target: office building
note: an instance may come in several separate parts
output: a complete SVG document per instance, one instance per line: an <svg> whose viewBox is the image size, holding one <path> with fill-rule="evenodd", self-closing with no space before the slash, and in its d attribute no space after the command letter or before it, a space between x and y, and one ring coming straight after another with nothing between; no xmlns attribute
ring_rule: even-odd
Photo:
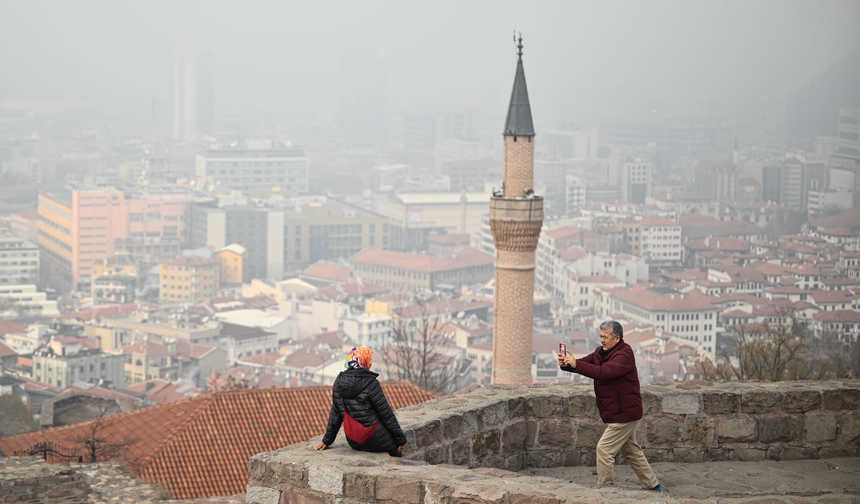
<svg viewBox="0 0 860 504"><path fill-rule="evenodd" d="M639 159L633 159L629 158L620 162L619 177L621 196L623 201L640 204L644 204L647 198L652 196L651 192L653 173L653 164Z"/></svg>
<svg viewBox="0 0 860 504"><path fill-rule="evenodd" d="M98 348L90 348L85 345L86 339L70 336L54 336L47 346L36 351L33 355L33 380L62 389L70 386L77 381L90 382L97 382L103 380L117 387L122 387L124 383L124 356L107 353Z"/></svg>
<svg viewBox="0 0 860 504"><path fill-rule="evenodd" d="M852 171L854 175L854 182L852 190L853 196L852 206L860 206L860 108L839 109L838 136L838 147L831 157L834 166Z"/></svg>
<svg viewBox="0 0 860 504"><path fill-rule="evenodd" d="M152 186L122 190L110 187L81 185L57 187L43 190L39 195L39 243L42 265L41 277L47 285L60 288L90 290L90 278L92 265L119 252L128 252L139 265L153 265L178 253L185 241L185 215L189 201L201 198L178 186Z"/></svg>
<svg viewBox="0 0 860 504"><path fill-rule="evenodd" d="M211 149L196 156L196 176L203 178L211 178L216 185L237 189L246 190L253 187L279 187L283 191L295 193L306 193L309 187L308 160L303 149L274 145L271 140L248 140L243 148L231 148Z"/></svg>
<svg viewBox="0 0 860 504"><path fill-rule="evenodd" d="M712 199L717 200L729 199L733 200L737 199L738 193L738 184L740 180L741 174L736 164L729 160L717 160L713 161L701 161L696 169L695 180L696 191Z"/></svg>
<svg viewBox="0 0 860 504"><path fill-rule="evenodd" d="M174 139L184 142L193 142L203 133L211 133L214 125L214 61L211 54L201 53L191 46L176 46L174 60Z"/></svg>
<svg viewBox="0 0 860 504"><path fill-rule="evenodd" d="M596 158L598 145L596 130L581 130L573 128L559 127L561 128L543 128L540 133L540 143L547 151L547 155L549 159L577 159Z"/></svg>
<svg viewBox="0 0 860 504"><path fill-rule="evenodd" d="M571 175L566 175L566 214L570 215L575 214L586 201L586 187L582 182L581 178Z"/></svg>
<svg viewBox="0 0 860 504"><path fill-rule="evenodd" d="M408 151L431 152L435 151L437 126L435 117L427 115L412 114L406 116L404 126L404 150Z"/></svg>
<svg viewBox="0 0 860 504"><path fill-rule="evenodd" d="M397 250L416 250L424 247L427 239L431 234L462 233L476 234L480 232L481 215L486 213L491 194L487 192L467 192L464 202L461 193L448 192L444 193L407 193L395 194L376 202L376 211L391 222L391 248Z"/></svg>

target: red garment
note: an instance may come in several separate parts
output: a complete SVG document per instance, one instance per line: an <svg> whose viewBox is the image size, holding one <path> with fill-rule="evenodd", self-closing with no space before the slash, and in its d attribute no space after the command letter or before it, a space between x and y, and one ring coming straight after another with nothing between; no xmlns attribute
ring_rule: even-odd
<svg viewBox="0 0 860 504"><path fill-rule="evenodd" d="M567 366L561 369L581 374L594 380L594 387L598 409L603 423L623 423L641 419L643 415L643 411L638 374L632 349L627 343L622 340L605 353L601 346L592 353L581 359L576 359L576 369Z"/></svg>

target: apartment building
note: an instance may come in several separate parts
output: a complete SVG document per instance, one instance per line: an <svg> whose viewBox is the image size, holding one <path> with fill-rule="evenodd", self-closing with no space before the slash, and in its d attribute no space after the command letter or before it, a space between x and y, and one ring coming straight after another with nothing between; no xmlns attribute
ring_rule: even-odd
<svg viewBox="0 0 860 504"><path fill-rule="evenodd" d="M653 325L655 329L659 329L701 344L701 348L712 356L716 347L719 308L716 304L719 300L698 290L682 293L673 292L668 289L640 284L634 286L609 289L595 289L595 309L594 314L597 319L607 318L619 314L636 323Z"/></svg>
<svg viewBox="0 0 860 504"><path fill-rule="evenodd" d="M35 284L39 282L40 255L38 246L23 238L0 230L0 284Z"/></svg>
<svg viewBox="0 0 860 504"><path fill-rule="evenodd" d="M468 233L473 236L480 232L481 216L487 213L490 201L491 192L467 192L464 202L461 193L411 193L395 194L376 202L376 211L391 221L391 248L397 250L413 250L424 246L429 235L444 233Z"/></svg>
<svg viewBox="0 0 860 504"><path fill-rule="evenodd" d="M718 160L714 161L702 161L696 169L695 176L696 191L707 196L709 198L715 200L729 199L734 201L738 196L738 185L741 177L741 173L736 164L729 160Z"/></svg>
<svg viewBox="0 0 860 504"><path fill-rule="evenodd" d="M196 156L196 176L203 178L211 178L217 185L239 189L247 189L253 187L279 187L294 193L306 193L309 187L308 166L308 159L303 149L277 145L271 140L246 140L244 148L226 148L212 149Z"/></svg>
<svg viewBox="0 0 860 504"><path fill-rule="evenodd" d="M217 295L220 284L220 261L216 259L210 259L198 256L180 256L174 259L162 262L159 267L160 286L159 291L159 300L167 302L197 303L203 300Z"/></svg>
<svg viewBox="0 0 860 504"><path fill-rule="evenodd" d="M123 368L125 360L123 356L106 353L97 348L89 348L86 343L86 339L69 336L53 337L47 346L34 352L33 357L33 379L42 383L57 387L61 389L70 386L77 381L96 382L103 380L121 386L124 381L124 372Z"/></svg>
<svg viewBox="0 0 860 504"><path fill-rule="evenodd" d="M103 259L91 267L91 294L93 306L104 303L132 303L135 299L135 291L138 275L138 268L133 256L127 253L122 253Z"/></svg>
<svg viewBox="0 0 860 504"><path fill-rule="evenodd" d="M242 284L245 280L249 278L246 258L247 248L235 243L222 248L218 251L216 255L221 264L220 275L222 284Z"/></svg>
<svg viewBox="0 0 860 504"><path fill-rule="evenodd" d="M643 257L650 265L655 266L667 265L680 262L682 258L681 239L681 226L673 221L657 217L648 217L633 221L625 221L623 227L625 235L624 248L625 252Z"/></svg>

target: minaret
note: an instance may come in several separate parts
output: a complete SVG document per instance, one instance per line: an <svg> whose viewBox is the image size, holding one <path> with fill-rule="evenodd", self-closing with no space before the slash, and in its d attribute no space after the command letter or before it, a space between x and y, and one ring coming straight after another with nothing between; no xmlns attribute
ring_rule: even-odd
<svg viewBox="0 0 860 504"><path fill-rule="evenodd" d="M495 291L492 383L497 384L531 384L535 254L543 219L543 198L534 194L534 131L522 60L522 39L520 35L518 47L518 61L510 103L503 133L504 137L503 186L500 196L494 193L490 203L490 223L497 253L495 268Z"/></svg>

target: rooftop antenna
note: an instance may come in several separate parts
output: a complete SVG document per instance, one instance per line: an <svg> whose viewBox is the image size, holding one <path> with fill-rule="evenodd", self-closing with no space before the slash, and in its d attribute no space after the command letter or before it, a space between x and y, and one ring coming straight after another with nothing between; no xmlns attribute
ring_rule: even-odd
<svg viewBox="0 0 860 504"><path fill-rule="evenodd" d="M521 59L522 55L522 47L523 49L522 40L522 36L520 31L519 35L517 39L517 34L515 30L514 35L514 41L515 43L519 42L516 46L518 50L517 53L519 59Z"/></svg>

